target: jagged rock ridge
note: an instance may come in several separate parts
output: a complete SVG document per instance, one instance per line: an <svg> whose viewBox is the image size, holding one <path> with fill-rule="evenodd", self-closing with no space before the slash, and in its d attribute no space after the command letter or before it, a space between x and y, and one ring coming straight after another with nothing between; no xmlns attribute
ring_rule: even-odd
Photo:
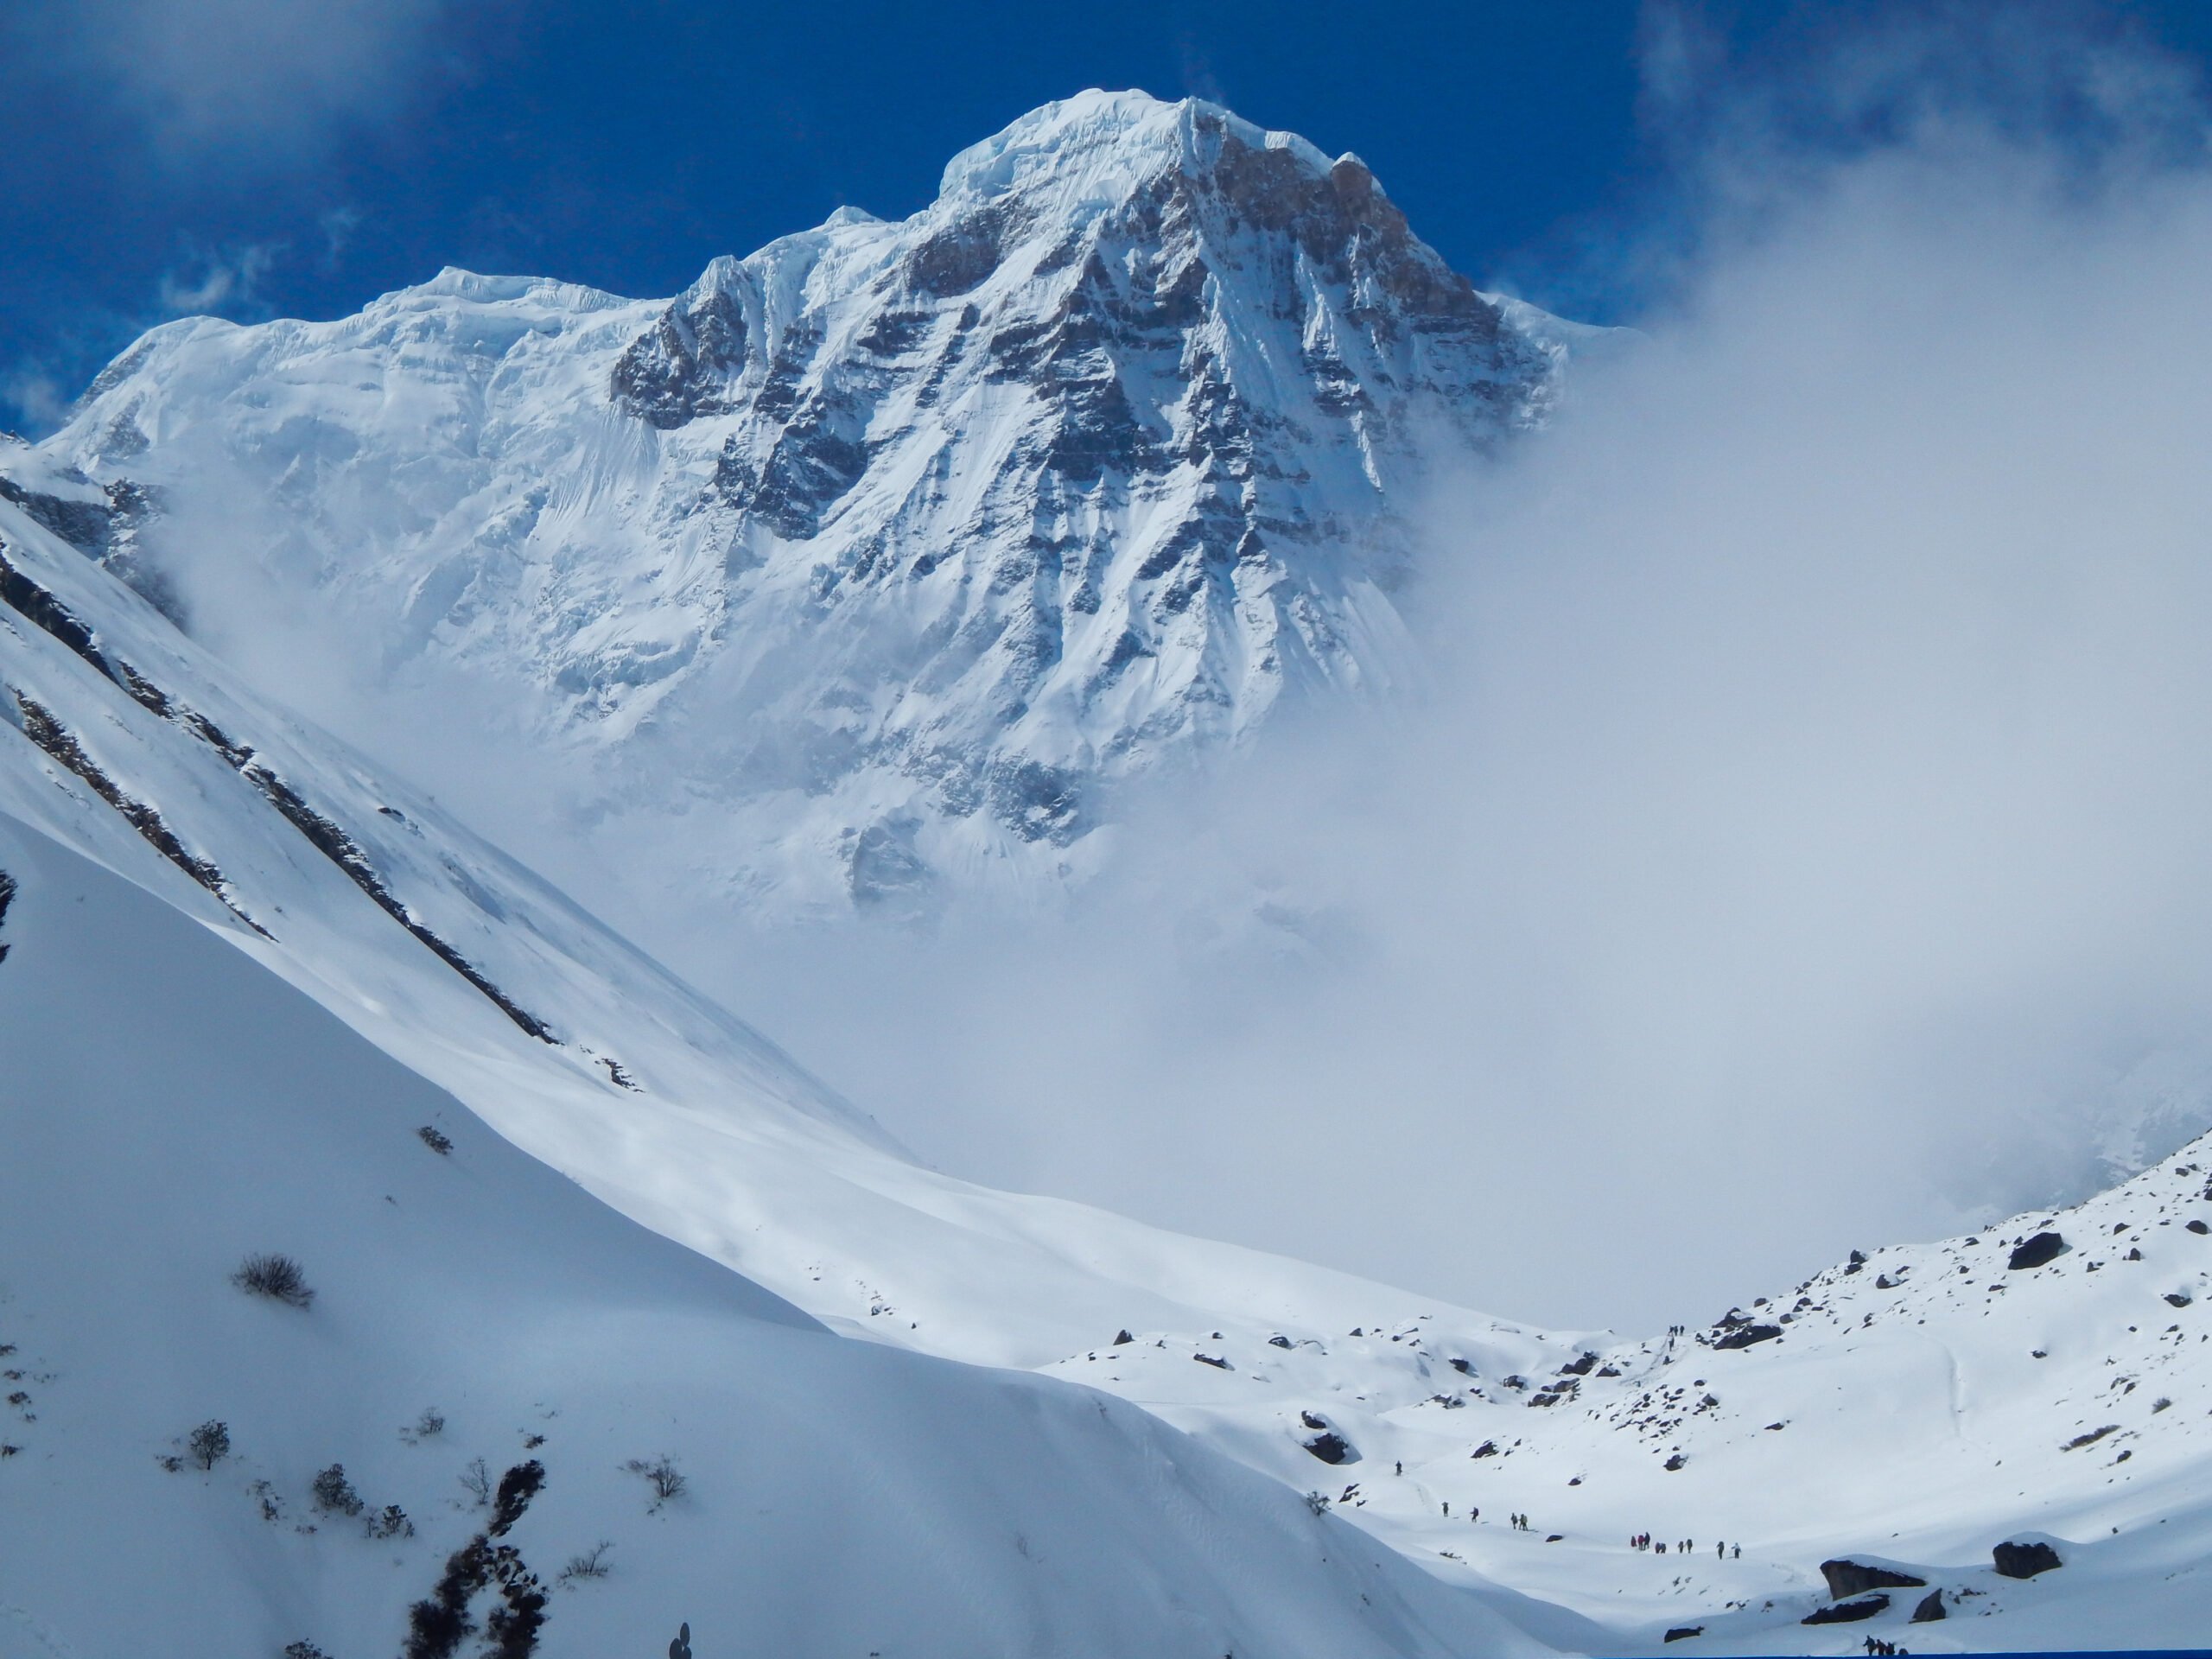
<svg viewBox="0 0 2212 1659"><path fill-rule="evenodd" d="M270 503L251 535L194 536L181 509L170 544L179 567L233 557L321 590L357 628L364 664L452 658L524 693L529 728L599 750L622 798L710 799L752 817L736 842L826 849L840 880L861 899L919 884L950 843L1049 859L1092 825L1099 781L1250 732L1287 691L1364 692L1408 671L1394 601L1421 554L1414 516L1438 475L1542 418L1573 327L1480 294L1417 238L1366 168L1203 103L1095 92L1039 110L952 161L933 206L896 225L849 209L746 258L721 258L674 301L639 303L561 283L450 272L334 323L181 321L155 331L103 376L45 458L109 489L150 484ZM650 768L626 760L648 727L658 746Z"/></svg>

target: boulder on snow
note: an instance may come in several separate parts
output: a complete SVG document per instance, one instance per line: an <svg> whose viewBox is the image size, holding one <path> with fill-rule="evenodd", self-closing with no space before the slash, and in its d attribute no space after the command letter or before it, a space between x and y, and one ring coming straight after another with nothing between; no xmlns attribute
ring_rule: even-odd
<svg viewBox="0 0 2212 1659"><path fill-rule="evenodd" d="M1861 1600L1847 1602L1817 1610L1800 1621L1804 1625L1815 1625L1860 1621L1870 1618L1885 1611L1891 1603L1888 1595L1878 1594Z"/></svg>
<svg viewBox="0 0 2212 1659"><path fill-rule="evenodd" d="M1741 1349L1782 1336L1779 1325L1745 1323L1713 1339L1712 1345L1714 1349Z"/></svg>
<svg viewBox="0 0 2212 1659"><path fill-rule="evenodd" d="M2012 1251L2008 1262L2008 1270L2022 1270L2041 1266L2054 1259L2068 1248L2062 1236L2055 1231L2045 1231L2033 1236L2019 1244Z"/></svg>
<svg viewBox="0 0 2212 1659"><path fill-rule="evenodd" d="M1663 1637L1665 1643L1702 1635L1705 1627L1700 1626L1677 1627L1668 1630Z"/></svg>
<svg viewBox="0 0 2212 1659"><path fill-rule="evenodd" d="M1916 1606L1909 1622L1916 1624L1942 1620L1948 1617L1941 1590L1932 1590Z"/></svg>
<svg viewBox="0 0 2212 1659"><path fill-rule="evenodd" d="M1926 1580L1881 1567L1864 1565L1847 1559L1824 1560L1820 1567L1831 1598L1840 1599L1872 1590L1897 1587L1925 1587Z"/></svg>
<svg viewBox="0 0 2212 1659"><path fill-rule="evenodd" d="M1122 1345L1129 1344L1135 1340L1131 1332L1124 1327L1117 1332L1112 1345Z"/></svg>
<svg viewBox="0 0 2212 1659"><path fill-rule="evenodd" d="M2037 1541L2025 1544L2007 1541L1997 1544L1993 1550L1994 1569L1999 1575L2012 1579L2025 1580L2063 1565L2052 1546L2046 1542Z"/></svg>
<svg viewBox="0 0 2212 1659"><path fill-rule="evenodd" d="M1357 1460L1357 1452L1344 1437L1333 1431L1327 1431L1303 1442L1304 1448L1321 1461L1333 1465Z"/></svg>

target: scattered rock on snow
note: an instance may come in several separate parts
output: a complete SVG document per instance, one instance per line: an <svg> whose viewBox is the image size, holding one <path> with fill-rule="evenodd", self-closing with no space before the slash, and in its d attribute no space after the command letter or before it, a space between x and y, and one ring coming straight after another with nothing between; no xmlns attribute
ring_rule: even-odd
<svg viewBox="0 0 2212 1659"><path fill-rule="evenodd" d="M2044 1231L2028 1238L2012 1251L2007 1263L2008 1270L2029 1269L2045 1264L2064 1252L2068 1247L2061 1235L2054 1231Z"/></svg>
<svg viewBox="0 0 2212 1659"><path fill-rule="evenodd" d="M1889 1596L1878 1594L1861 1600L1843 1603L1820 1609L1801 1620L1802 1624L1810 1625L1861 1621L1874 1617L1885 1610L1891 1603Z"/></svg>
<svg viewBox="0 0 2212 1659"><path fill-rule="evenodd" d="M1871 1567L1846 1559L1824 1560L1819 1567L1833 1599L1840 1599L1872 1590L1896 1587L1925 1587L1926 1580L1878 1567Z"/></svg>
<svg viewBox="0 0 2212 1659"><path fill-rule="evenodd" d="M1783 1333L1778 1325L1745 1323L1713 1339L1712 1346L1717 1349L1740 1349L1780 1337Z"/></svg>
<svg viewBox="0 0 2212 1659"><path fill-rule="evenodd" d="M2063 1563L2050 1543L2038 1541L2024 1544L2007 1541L1997 1544L1993 1550L1994 1569L1999 1575L2009 1578L2024 1580L2062 1567Z"/></svg>
<svg viewBox="0 0 2212 1659"><path fill-rule="evenodd" d="M1351 1444L1337 1433L1331 1431L1323 1433L1303 1443L1306 1450L1320 1460L1329 1465L1339 1465L1357 1459L1357 1454Z"/></svg>

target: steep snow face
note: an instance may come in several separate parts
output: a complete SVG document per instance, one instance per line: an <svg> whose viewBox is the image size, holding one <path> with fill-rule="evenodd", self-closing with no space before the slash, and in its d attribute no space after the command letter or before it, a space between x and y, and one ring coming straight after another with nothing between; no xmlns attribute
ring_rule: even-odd
<svg viewBox="0 0 2212 1659"><path fill-rule="evenodd" d="M1672 1629L1705 1626L1684 1651L1835 1651L1818 1564L1869 1556L1928 1585L1892 1597L1868 1628L1891 1640L1932 1589L1944 1592L1943 1629L1908 1637L1916 1649L2002 1649L2113 1639L2184 1645L2206 1615L2206 1414L2200 1313L2212 1268L2211 1150L2200 1144L2074 1212L2020 1217L1975 1239L1877 1253L1703 1329L1645 1342L1530 1330L1309 1266L1152 1230L1077 1205L990 1192L918 1168L762 1039L708 1005L523 870L328 738L270 710L110 574L0 501L0 805L195 917L506 1136L627 1215L801 1306L832 1330L928 1354L1047 1371L1127 1399L1351 1521L1556 1647L1638 1653ZM1995 1573L1990 1550L2005 1541L2051 1543L2064 1566L2022 1582ZM26 899L0 918L0 976L24 965ZM2068 1251L2014 1269L2012 1250L2039 1232L2057 1232ZM1628 1548L1634 1533L1697 1542L1687 1557ZM43 1013L27 1028L44 1040L81 1016ZM422 1408L394 1396L378 1407L397 1423ZM31 1241L8 1238L11 1262L39 1259Z"/></svg>
<svg viewBox="0 0 2212 1659"><path fill-rule="evenodd" d="M1306 1264L1152 1230L1077 1205L992 1192L912 1165L857 1113L744 1026L709 1005L539 881L340 745L263 705L130 590L9 504L0 502L0 809L118 872L214 931L507 1137L629 1217L805 1306L834 1332L945 1357L1033 1369L1111 1338L1119 1327L1215 1332L1251 1346L1282 1332L1321 1333L1383 1308L1394 1319L1433 1312L1500 1363L1541 1363L1573 1346ZM1247 1465L1313 1437L1272 1398L1212 1445ZM1486 1586L1480 1594L1524 1630L1580 1629L1550 1610Z"/></svg>
<svg viewBox="0 0 2212 1659"><path fill-rule="evenodd" d="M15 1656L141 1653L225 1659L242 1654L582 1656L657 1649L688 1622L701 1654L1122 1655L1431 1656L1539 1650L1493 1614L1270 1483L1115 1399L1039 1377L979 1370L841 1338L742 1278L616 1217L205 928L130 884L0 818L0 867L9 877L0 964L0 1650ZM250 1294L233 1276L255 1255L288 1257L302 1275L289 1299Z"/></svg>
<svg viewBox="0 0 2212 1659"><path fill-rule="evenodd" d="M1058 868L1096 821L1101 781L1247 733L1287 693L1363 694L1411 673L1391 594L1419 554L1414 521L1429 482L1542 416L1575 331L1478 293L1417 238L1365 167L1198 102L1093 92L1036 111L952 161L933 206L899 225L842 209L822 227L715 264L673 302L636 302L557 283L448 272L334 323L180 321L153 331L110 368L42 455L99 486L169 499L183 594L222 591L211 569L319 590L365 673L427 659L488 677L531 736L569 741L601 765L601 798L625 808L713 805L715 874L730 887L781 886L791 903L912 902L934 868L980 858Z"/></svg>

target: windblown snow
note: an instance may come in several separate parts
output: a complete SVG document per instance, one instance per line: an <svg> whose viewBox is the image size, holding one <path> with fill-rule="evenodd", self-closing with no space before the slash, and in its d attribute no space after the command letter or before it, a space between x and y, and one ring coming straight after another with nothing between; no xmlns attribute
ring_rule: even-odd
<svg viewBox="0 0 2212 1659"><path fill-rule="evenodd" d="M774 800L857 893L919 879L935 835L1071 849L1096 779L1236 734L1294 683L1343 686L1393 674L1392 574L1413 556L1394 509L1436 442L1478 447L1540 416L1565 339L1449 277L1357 167L1200 105L1096 93L1042 111L955 161L938 206L900 226L846 213L656 303L454 273L336 324L171 324L118 362L53 447L6 454L0 542L0 1030L9 1156L0 1173L0 1624L11 1654L393 1652L456 1608L479 1651L652 1652L687 1621L699 1655L1723 1653L1839 1652L1873 1635L1925 1652L2191 1643L2210 1612L2212 1146L2200 1142L2078 1209L1863 1255L1745 1308L1650 1338L1533 1329L1319 1268L927 1171L780 1052L373 761L282 708L175 622L192 583L148 540L199 468L245 482L271 513L251 558L306 569L377 645L490 665L526 714L620 778L723 802L730 848L781 845L744 814ZM232 1282L256 1254L299 1264L290 1301ZM720 771L656 771L710 727L734 734Z"/></svg>

